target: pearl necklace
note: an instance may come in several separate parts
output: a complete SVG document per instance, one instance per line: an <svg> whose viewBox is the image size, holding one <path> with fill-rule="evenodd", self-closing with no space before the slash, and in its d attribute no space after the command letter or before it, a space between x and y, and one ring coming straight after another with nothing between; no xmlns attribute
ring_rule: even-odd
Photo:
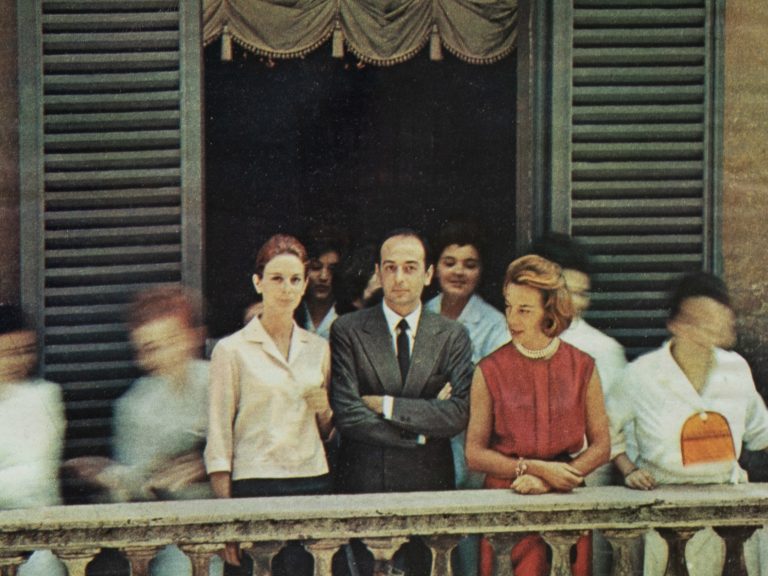
<svg viewBox="0 0 768 576"><path fill-rule="evenodd" d="M513 343L516 349L524 356L530 359L547 359L554 355L558 349L560 344L560 339L556 337L551 340L549 344L543 348L532 350L515 341Z"/></svg>

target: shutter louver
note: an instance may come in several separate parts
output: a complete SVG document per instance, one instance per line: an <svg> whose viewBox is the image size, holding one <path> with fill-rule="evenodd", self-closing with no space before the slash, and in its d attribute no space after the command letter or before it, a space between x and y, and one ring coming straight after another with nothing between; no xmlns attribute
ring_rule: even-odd
<svg viewBox="0 0 768 576"><path fill-rule="evenodd" d="M194 43L199 55L199 36L183 37L183 18L195 11L176 0L44 0L37 2L35 18L42 33L37 112L41 140L36 150L41 190L36 227L43 236L36 280L43 369L45 377L63 386L68 415L67 457L110 453L112 404L138 374L124 324L126 303L135 292L151 285L182 282L199 287L199 279L185 277L185 224L185 204L200 199L183 197L182 190L200 185L187 179L186 99L200 99L199 91L185 90L183 43Z"/></svg>
<svg viewBox="0 0 768 576"><path fill-rule="evenodd" d="M682 273L711 267L708 243L711 232L709 203L711 181L709 132L712 124L710 34L712 27L709 0L575 0L573 11L573 28L571 96L570 233L588 247L594 256L593 295L589 321L623 342L630 358L658 344L665 337L666 299L669 284Z"/></svg>

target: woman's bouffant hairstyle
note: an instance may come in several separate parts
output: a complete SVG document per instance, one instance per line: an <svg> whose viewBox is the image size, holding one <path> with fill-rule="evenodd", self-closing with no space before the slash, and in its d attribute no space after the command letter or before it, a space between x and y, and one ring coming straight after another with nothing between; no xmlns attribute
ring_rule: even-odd
<svg viewBox="0 0 768 576"><path fill-rule="evenodd" d="M293 236L282 234L276 234L267 240L258 251L255 260L254 273L261 277L267 264L274 258L283 254L288 254L296 256L303 264L306 272L308 261L308 254L306 249L302 243Z"/></svg>
<svg viewBox="0 0 768 576"><path fill-rule="evenodd" d="M481 262L483 261L487 250L487 238L486 234L479 224L470 220L457 220L448 223L445 227L440 230L433 244L435 257L439 259L446 248L452 245L465 246L472 246L476 249L480 256Z"/></svg>
<svg viewBox="0 0 768 576"><path fill-rule="evenodd" d="M504 292L510 284L528 286L539 290L542 295L544 314L542 322L542 330L547 336L552 337L558 336L570 326L574 313L571 298L566 286L560 266L538 255L531 254L516 259L508 266L503 286Z"/></svg>
<svg viewBox="0 0 768 576"><path fill-rule="evenodd" d="M190 328L198 328L201 324L201 311L200 300L191 292L179 286L159 286L138 292L129 305L127 323L130 330L134 330L148 323L160 318L171 317L177 317Z"/></svg>

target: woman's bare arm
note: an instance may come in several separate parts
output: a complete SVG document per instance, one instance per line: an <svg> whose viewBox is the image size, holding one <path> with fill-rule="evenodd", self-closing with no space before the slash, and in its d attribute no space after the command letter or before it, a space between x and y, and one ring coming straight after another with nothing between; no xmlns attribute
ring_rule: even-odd
<svg viewBox="0 0 768 576"><path fill-rule="evenodd" d="M587 386L586 401L586 434L588 447L570 463L584 476L609 461L611 446L609 426L600 378L595 368Z"/></svg>

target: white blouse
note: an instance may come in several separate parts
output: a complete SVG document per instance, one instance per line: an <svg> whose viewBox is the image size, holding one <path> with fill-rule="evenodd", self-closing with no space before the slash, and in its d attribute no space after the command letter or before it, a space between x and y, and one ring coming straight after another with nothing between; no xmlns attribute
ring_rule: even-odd
<svg viewBox="0 0 768 576"><path fill-rule="evenodd" d="M314 413L308 407L302 396L312 387L327 387L330 376L330 353L328 343L322 338L294 325L289 351L289 359L285 359L256 317L241 330L219 341L212 354L209 408L209 429L205 458L208 473L231 472L233 480L256 478L290 478L319 476L328 472L323 444Z"/></svg>
<svg viewBox="0 0 768 576"><path fill-rule="evenodd" d="M707 380L700 392L696 391L671 355L669 341L659 349L638 358L627 367L622 382L607 399L608 410L612 431L612 457L626 451L624 427L633 422L639 453L636 464L650 471L658 483L718 483L746 481L746 472L735 462L701 463L683 466L681 446L681 434L684 423L692 415L709 411L721 413L730 425L737 457L744 443L749 450L760 450L768 447L768 410L755 388L750 369L746 361L738 353L715 349L713 364Z"/></svg>

